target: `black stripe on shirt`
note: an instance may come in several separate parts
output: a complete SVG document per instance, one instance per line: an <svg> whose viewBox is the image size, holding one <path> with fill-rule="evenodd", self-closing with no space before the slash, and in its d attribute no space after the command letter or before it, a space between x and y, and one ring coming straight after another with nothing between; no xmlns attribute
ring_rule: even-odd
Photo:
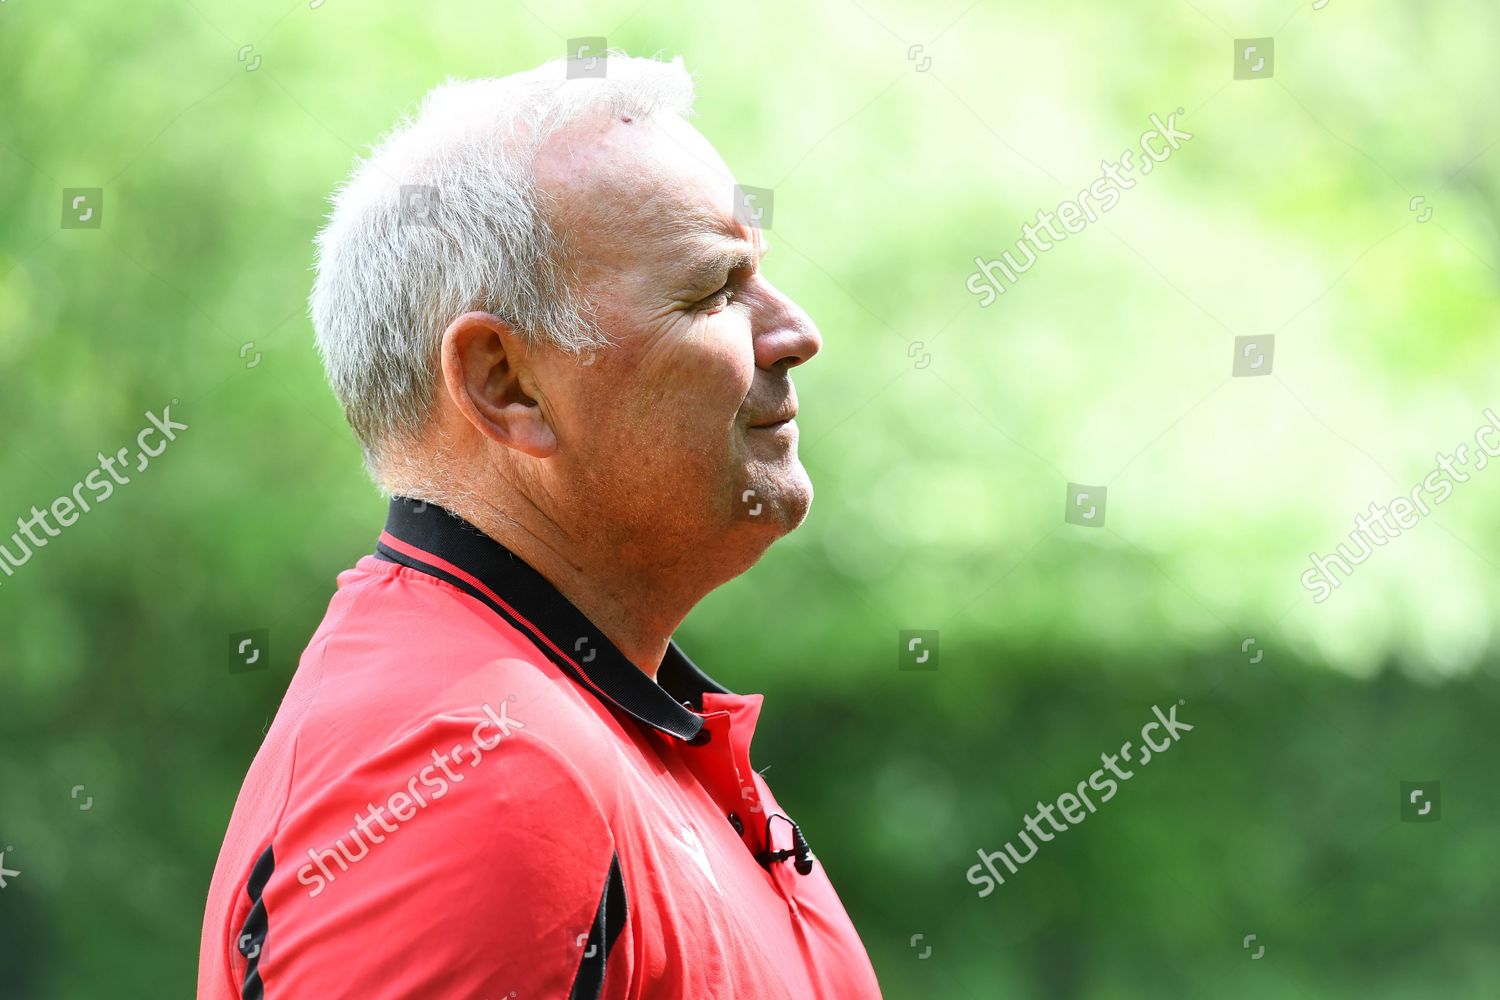
<svg viewBox="0 0 1500 1000"><path fill-rule="evenodd" d="M583 954L568 1000L597 1000L601 996L605 979L606 960L625 925L628 908L617 852L613 857L595 918L583 950Z"/></svg>
<svg viewBox="0 0 1500 1000"><path fill-rule="evenodd" d="M246 891L253 905L236 939L236 947L247 960L247 967L242 992L242 1000L263 1000L264 990L258 968L259 959L263 951L268 927L268 915L261 895L275 867L275 862L272 845L268 845L255 863L247 880Z"/></svg>

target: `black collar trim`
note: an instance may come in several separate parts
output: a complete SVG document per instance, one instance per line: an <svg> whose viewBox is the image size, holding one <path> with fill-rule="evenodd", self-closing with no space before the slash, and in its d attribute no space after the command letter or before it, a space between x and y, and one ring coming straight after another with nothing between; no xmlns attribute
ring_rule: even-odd
<svg viewBox="0 0 1500 1000"><path fill-rule="evenodd" d="M672 640L660 665L656 683L631 662L545 578L509 550L456 515L432 504L393 496L385 529L376 548L376 557L408 567L450 583L479 600L534 642L558 667L601 701L656 729L685 741L702 742L704 719L692 709L701 710L703 693L733 693L703 673Z"/></svg>

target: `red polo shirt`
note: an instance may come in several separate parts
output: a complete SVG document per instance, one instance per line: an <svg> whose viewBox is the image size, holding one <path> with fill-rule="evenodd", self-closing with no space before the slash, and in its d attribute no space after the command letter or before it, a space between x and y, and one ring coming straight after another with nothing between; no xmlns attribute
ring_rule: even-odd
<svg viewBox="0 0 1500 1000"><path fill-rule="evenodd" d="M671 644L654 683L537 572L468 524L437 507L396 499L376 553L346 571L243 784L212 881L202 937L199 999L464 998L468 1000L567 1000L571 998L855 1000L881 995L865 950L808 842L751 765L750 745L762 698L726 691Z"/></svg>

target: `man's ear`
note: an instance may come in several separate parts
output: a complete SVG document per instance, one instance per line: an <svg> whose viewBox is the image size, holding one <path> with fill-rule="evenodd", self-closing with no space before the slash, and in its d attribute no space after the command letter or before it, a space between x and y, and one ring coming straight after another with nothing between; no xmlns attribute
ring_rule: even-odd
<svg viewBox="0 0 1500 1000"><path fill-rule="evenodd" d="M503 445L536 458L547 458L557 450L557 437L537 400L527 390L535 391L530 371L526 369L527 344L504 319L484 311L470 311L453 320L443 333L440 350L442 377L448 394L460 412L483 435ZM523 385L522 371L528 371Z"/></svg>

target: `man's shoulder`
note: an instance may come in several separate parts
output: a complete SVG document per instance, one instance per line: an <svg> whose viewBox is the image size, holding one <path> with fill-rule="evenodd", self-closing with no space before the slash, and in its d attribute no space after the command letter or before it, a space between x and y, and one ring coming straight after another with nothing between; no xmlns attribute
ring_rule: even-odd
<svg viewBox="0 0 1500 1000"><path fill-rule="evenodd" d="M304 653L293 683L316 686L318 700L326 709L375 712L370 721L456 712L474 714L481 705L496 698L527 695L529 702L550 691L567 691L571 682L534 641L459 588L416 570L367 557L339 577L339 588L322 623ZM544 698L550 712L569 712L581 707L574 698Z"/></svg>
<svg viewBox="0 0 1500 1000"><path fill-rule="evenodd" d="M492 732L506 723L509 738L534 745L537 753L526 755L533 768L552 760L557 768L574 770L585 782L618 770L617 743L629 739L618 721L521 632L455 586L401 566L368 558L340 576L340 587L289 688L287 701L306 705L299 724L298 783L316 785L346 776L349 761L389 755L428 757L426 744L477 732Z"/></svg>

